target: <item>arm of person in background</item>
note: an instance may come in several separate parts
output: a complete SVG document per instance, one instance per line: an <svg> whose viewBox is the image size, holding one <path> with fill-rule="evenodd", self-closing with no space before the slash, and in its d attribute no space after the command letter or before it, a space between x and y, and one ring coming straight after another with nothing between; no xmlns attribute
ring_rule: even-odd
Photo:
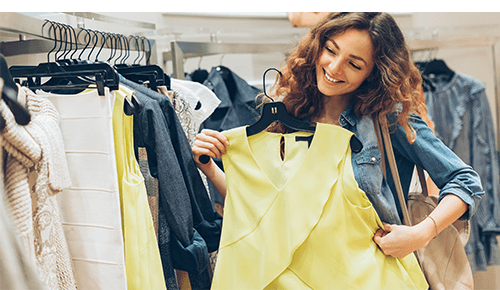
<svg viewBox="0 0 500 290"><path fill-rule="evenodd" d="M289 20L293 26L294 27L308 27L313 25L320 20L325 16L329 14L331 12L287 12L287 15Z"/></svg>
<svg viewBox="0 0 500 290"><path fill-rule="evenodd" d="M197 136L192 148L193 156L197 166L206 176L219 193L223 200L225 200L226 194L226 181L224 172L216 165L212 158L221 158L226 152L225 147L229 145L228 139L221 133L217 131L208 129L203 129ZM208 163L204 164L199 161L200 155L207 155L212 157Z"/></svg>

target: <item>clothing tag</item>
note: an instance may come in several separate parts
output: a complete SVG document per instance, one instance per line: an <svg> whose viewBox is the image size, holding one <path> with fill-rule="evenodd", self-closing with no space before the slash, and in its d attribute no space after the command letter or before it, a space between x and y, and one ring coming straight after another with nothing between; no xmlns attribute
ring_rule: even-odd
<svg viewBox="0 0 500 290"><path fill-rule="evenodd" d="M312 136L296 136L295 140L297 141L295 142L303 141L307 141L308 143L308 148L310 147L312 140L314 136L315 135L310 135Z"/></svg>
<svg viewBox="0 0 500 290"><path fill-rule="evenodd" d="M351 149L354 153L358 153L362 150L363 146L360 140L354 135L353 135L350 140L350 143ZM296 136L295 140L297 141L295 142L303 141L307 141L308 143L308 147L310 147L314 135L310 135L312 136Z"/></svg>

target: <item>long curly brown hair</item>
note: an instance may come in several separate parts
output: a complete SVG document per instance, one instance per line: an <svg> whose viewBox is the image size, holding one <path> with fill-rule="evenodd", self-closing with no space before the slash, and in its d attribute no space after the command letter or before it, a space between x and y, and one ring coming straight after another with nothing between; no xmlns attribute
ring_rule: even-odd
<svg viewBox="0 0 500 290"><path fill-rule="evenodd" d="M281 69L282 76L278 78L271 96L277 100L281 97L290 115L296 118L302 118L306 116L318 116L323 110L323 97L317 87L316 72L316 64L327 40L344 32L348 29L355 29L365 31L369 34L373 45L375 66L371 74L358 89L353 92L351 100L354 104L354 112L358 115L378 115L381 123L386 124L386 115L395 110L399 111L398 121L405 129L408 141L412 143L415 138L415 133L409 122L409 117L412 112L423 116L427 113L425 103L421 96L422 77L410 58L410 52L402 33L393 17L386 13L332 13L316 24L299 42L288 57L285 67ZM276 123L268 130L279 132L290 132L283 125Z"/></svg>

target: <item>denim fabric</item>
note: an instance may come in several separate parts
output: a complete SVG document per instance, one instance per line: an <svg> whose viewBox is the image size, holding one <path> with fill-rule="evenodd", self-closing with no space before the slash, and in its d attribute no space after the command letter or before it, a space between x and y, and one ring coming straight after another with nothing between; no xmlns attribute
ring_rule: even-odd
<svg viewBox="0 0 500 290"><path fill-rule="evenodd" d="M472 217L470 238L466 248L471 266L474 272L477 268L485 272L488 265L500 265L500 256L496 236L500 234L500 205L498 157L495 142L494 124L485 90L485 84L469 76L456 72L452 79L448 81L443 80L438 76L428 78L436 90L425 92L426 102L428 109L429 116L435 124L436 136L448 146L466 163L472 166L479 174L485 191L485 195L480 203L476 214Z"/></svg>
<svg viewBox="0 0 500 290"><path fill-rule="evenodd" d="M417 138L413 144L409 144L406 137L406 133L400 123L396 123L396 114L390 114L387 119L390 125L391 139L405 198L407 198L411 179L415 165L420 166L426 170L437 186L441 188L439 200L448 194L454 194L463 200L468 206L468 210L460 219L469 219L475 212L480 200L484 193L479 177L475 171L465 163L436 137L424 121L418 115L412 115L410 121L417 134ZM363 145L363 149L358 153L352 152L352 162L354 175L359 186L367 195L383 222L394 224L401 224L401 209L397 200L397 194L391 174L387 173L387 180L383 177L381 161L381 153L379 149L373 123L370 116L358 116L354 113L352 104L341 115L339 122L342 127L353 132ZM386 169L390 170L388 163Z"/></svg>

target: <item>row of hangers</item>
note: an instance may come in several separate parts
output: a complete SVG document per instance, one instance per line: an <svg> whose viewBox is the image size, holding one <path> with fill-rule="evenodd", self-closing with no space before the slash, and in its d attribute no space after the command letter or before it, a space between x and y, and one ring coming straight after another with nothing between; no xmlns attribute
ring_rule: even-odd
<svg viewBox="0 0 500 290"><path fill-rule="evenodd" d="M431 49L426 49L418 52L428 53L428 57L420 61L415 61L415 65L419 68L423 81L423 85L424 91L434 91L435 87L432 81L437 75L447 82L451 80L455 73L446 63L444 60L436 58L437 48L433 48Z"/></svg>
<svg viewBox="0 0 500 290"><path fill-rule="evenodd" d="M8 70L16 82L20 83L23 78L22 85L34 90L41 89L50 92L67 92L78 93L90 87L96 87L99 95L104 95L104 87L114 90L119 89L119 75L138 83L145 85L154 90L159 86L165 86L170 90L170 79L159 66L150 64L151 42L144 37L130 36L83 28L77 34L75 29L69 25L45 19L42 29L49 23L48 34L54 41L54 46L47 54L47 62L32 66L11 66ZM132 96L131 100L125 99L124 111L127 115L131 115L142 108L136 97ZM127 60L130 56L131 41L135 42L138 53L132 64L126 64ZM99 60L103 48L109 48L110 54L106 60ZM82 58L83 54L90 49L86 59ZM82 33L84 46L79 45ZM146 64L140 64L146 54ZM52 52L54 61L49 61ZM77 57L75 55L80 48L80 52ZM95 57L91 56L96 51Z"/></svg>

